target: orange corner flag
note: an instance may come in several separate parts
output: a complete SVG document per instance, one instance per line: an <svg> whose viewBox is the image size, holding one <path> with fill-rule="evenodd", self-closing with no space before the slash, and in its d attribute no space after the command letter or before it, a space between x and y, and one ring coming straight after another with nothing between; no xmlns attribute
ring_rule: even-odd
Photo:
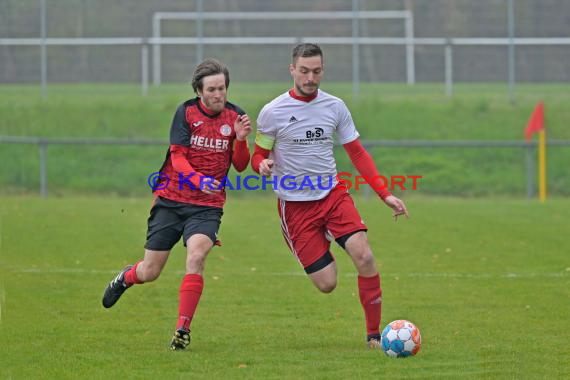
<svg viewBox="0 0 570 380"><path fill-rule="evenodd" d="M532 136L535 132L539 134L538 149L539 147L539 198L542 203L546 200L546 190L547 186L546 175L546 137L544 121L544 106L543 102L539 102L536 106L528 122L525 132L525 137L528 142L532 141Z"/></svg>
<svg viewBox="0 0 570 380"><path fill-rule="evenodd" d="M527 141L531 140L533 134L538 132L544 130L544 106L543 102L539 102L536 106L528 122L527 126L525 130L525 137Z"/></svg>

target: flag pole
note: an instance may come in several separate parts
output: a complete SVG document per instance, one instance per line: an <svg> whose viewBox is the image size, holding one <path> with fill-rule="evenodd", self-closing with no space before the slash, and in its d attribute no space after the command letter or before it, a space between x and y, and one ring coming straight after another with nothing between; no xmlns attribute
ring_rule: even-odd
<svg viewBox="0 0 570 380"><path fill-rule="evenodd" d="M546 145L545 130L543 129L539 131L539 198L541 202L545 202L546 198Z"/></svg>

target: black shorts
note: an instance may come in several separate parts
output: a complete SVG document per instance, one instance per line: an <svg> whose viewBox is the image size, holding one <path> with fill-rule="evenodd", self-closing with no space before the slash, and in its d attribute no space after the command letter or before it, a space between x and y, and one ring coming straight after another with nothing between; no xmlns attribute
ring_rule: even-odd
<svg viewBox="0 0 570 380"><path fill-rule="evenodd" d="M223 213L221 208L209 206L195 205L173 201L162 197L157 197L153 206L150 211L150 216L148 220L147 240L145 245L145 249L159 251L169 251L179 240L182 235L185 246L188 239L195 234L203 234L209 237L215 245L217 241L217 235Z"/></svg>

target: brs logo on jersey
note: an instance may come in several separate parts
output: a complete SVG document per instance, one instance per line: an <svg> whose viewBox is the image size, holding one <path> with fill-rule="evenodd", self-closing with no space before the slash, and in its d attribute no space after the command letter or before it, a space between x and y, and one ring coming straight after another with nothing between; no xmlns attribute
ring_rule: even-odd
<svg viewBox="0 0 570 380"><path fill-rule="evenodd" d="M312 139L322 137L324 134L324 130L321 128L317 127L314 131L308 130L310 131L306 131L306 138L308 139Z"/></svg>
<svg viewBox="0 0 570 380"><path fill-rule="evenodd" d="M305 131L305 136L302 138L293 139L293 142L302 145L320 145L330 141L329 137L325 136L325 132L323 128L317 127L312 130Z"/></svg>

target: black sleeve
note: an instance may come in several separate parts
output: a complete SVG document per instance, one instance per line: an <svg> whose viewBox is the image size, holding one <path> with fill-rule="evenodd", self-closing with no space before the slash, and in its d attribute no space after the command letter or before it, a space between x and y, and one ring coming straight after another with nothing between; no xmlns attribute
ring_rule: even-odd
<svg viewBox="0 0 570 380"><path fill-rule="evenodd" d="M186 119L186 105L182 104L177 109L173 119L170 131L170 144L173 145L190 146L190 129Z"/></svg>
<svg viewBox="0 0 570 380"><path fill-rule="evenodd" d="M246 114L246 112L238 106L232 103L228 102L226 103L226 107L235 111L238 115L242 115Z"/></svg>

